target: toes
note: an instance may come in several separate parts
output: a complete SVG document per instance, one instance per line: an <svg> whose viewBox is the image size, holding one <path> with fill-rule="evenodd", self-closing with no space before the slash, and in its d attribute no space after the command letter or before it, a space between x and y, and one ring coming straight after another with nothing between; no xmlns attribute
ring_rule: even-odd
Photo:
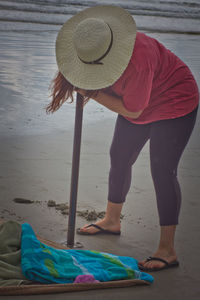
<svg viewBox="0 0 200 300"><path fill-rule="evenodd" d="M83 232L88 232L90 231L86 228L80 228L80 231Z"/></svg>
<svg viewBox="0 0 200 300"><path fill-rule="evenodd" d="M144 265L146 261L139 261L138 264L144 266Z"/></svg>
<svg viewBox="0 0 200 300"><path fill-rule="evenodd" d="M95 229L97 228L91 227L87 227L90 225L87 224L80 228L80 231L90 233L94 233L99 230Z"/></svg>
<svg viewBox="0 0 200 300"><path fill-rule="evenodd" d="M85 226L81 228L79 228L83 231L87 231L89 229L85 227Z"/></svg>
<svg viewBox="0 0 200 300"><path fill-rule="evenodd" d="M141 261L139 262L138 263L138 264L146 268L159 268L163 267L164 263L160 262L152 261Z"/></svg>
<svg viewBox="0 0 200 300"><path fill-rule="evenodd" d="M148 262L144 264L145 267L150 268L159 268L163 267L164 263L160 262Z"/></svg>
<svg viewBox="0 0 200 300"><path fill-rule="evenodd" d="M84 225L84 226L79 229L85 231L89 228L87 228L88 224Z"/></svg>

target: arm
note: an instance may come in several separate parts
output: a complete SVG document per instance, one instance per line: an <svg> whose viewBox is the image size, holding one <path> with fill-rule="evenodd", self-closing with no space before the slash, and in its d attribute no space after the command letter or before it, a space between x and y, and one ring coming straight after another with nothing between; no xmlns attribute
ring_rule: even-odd
<svg viewBox="0 0 200 300"><path fill-rule="evenodd" d="M141 114L142 112L142 110L141 110L137 112L132 112L126 109L121 98L104 93L100 91L99 91L96 97L93 97L94 100L111 110L123 116L137 119ZM78 92L84 96L85 95L85 91L80 89L77 89Z"/></svg>
<svg viewBox="0 0 200 300"><path fill-rule="evenodd" d="M99 91L99 92L95 98L94 100L103 105L109 109L123 116L133 118L137 118L141 115L142 111L143 110L141 110L137 112L132 112L126 109L121 98L121 97L112 96L103 92Z"/></svg>

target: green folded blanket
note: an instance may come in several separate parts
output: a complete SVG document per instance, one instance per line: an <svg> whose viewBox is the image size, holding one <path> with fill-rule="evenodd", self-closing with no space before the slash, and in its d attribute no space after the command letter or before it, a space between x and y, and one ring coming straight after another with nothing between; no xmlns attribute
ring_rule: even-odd
<svg viewBox="0 0 200 300"><path fill-rule="evenodd" d="M21 267L21 225L14 221L8 221L0 225L0 286L9 286L14 285L18 286L21 284L32 284L33 282L26 279L22 272Z"/></svg>

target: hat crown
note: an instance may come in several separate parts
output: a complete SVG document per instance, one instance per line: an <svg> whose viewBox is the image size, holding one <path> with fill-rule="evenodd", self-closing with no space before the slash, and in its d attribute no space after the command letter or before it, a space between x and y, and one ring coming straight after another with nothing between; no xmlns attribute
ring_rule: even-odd
<svg viewBox="0 0 200 300"><path fill-rule="evenodd" d="M88 62L92 62L97 60L105 54L109 47L111 42L111 30L108 24L103 20L96 18L87 18L79 23L76 27L73 36L73 41L75 49L76 49L77 55L82 61Z"/></svg>

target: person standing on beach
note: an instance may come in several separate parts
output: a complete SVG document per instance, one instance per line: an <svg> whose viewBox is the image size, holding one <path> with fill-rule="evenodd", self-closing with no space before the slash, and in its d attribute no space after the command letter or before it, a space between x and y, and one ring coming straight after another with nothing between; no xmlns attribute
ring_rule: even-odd
<svg viewBox="0 0 200 300"><path fill-rule="evenodd" d="M76 230L78 234L91 235L103 233L119 235L121 233L120 218L121 211L131 184L131 175L132 167L146 142L150 140L150 151L151 173L155 189L160 227L160 241L157 249L153 255L144 260L139 262L139 269L146 271L158 270L179 265L174 245L175 233L181 206L181 192L177 177L177 168L182 154L194 128L199 102L199 91L195 80L187 65L157 40L137 31L135 21L127 11L117 6L106 5L88 8L80 12L68 20L59 31L56 42L56 57L59 71L52 83L52 101L47 107L47 112L55 112L69 97L73 102L73 92L76 91L84 96L85 103L91 98L118 114L110 150L111 163L109 176L108 195L108 201L105 217L94 224L88 224Z"/></svg>

